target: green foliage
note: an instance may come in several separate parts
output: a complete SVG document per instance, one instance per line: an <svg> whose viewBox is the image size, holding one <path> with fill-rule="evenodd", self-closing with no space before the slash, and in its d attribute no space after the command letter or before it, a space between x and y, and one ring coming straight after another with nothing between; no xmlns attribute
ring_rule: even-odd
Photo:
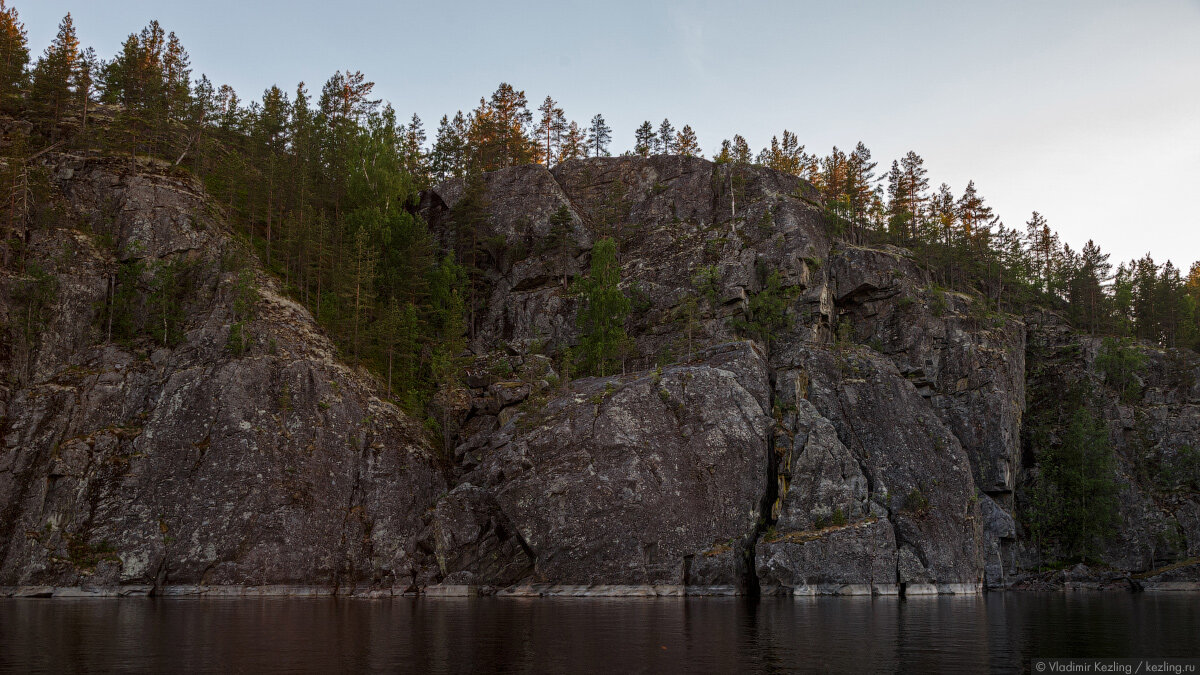
<svg viewBox="0 0 1200 675"><path fill-rule="evenodd" d="M578 287L583 303L578 315L578 321L582 334L579 348L583 370L603 376L615 370L628 349L630 341L624 329L632 304L619 287L620 277L620 266L617 260L616 244L611 238L605 237L597 241L593 249L590 274L579 282Z"/></svg>
<svg viewBox="0 0 1200 675"><path fill-rule="evenodd" d="M249 323L253 320L255 313L255 306L258 300L258 292L254 284L254 274L251 268L243 268L235 277L231 285L231 314L232 320L226 346L227 350L232 354L239 357L245 354L253 345L253 338L249 330Z"/></svg>
<svg viewBox="0 0 1200 675"><path fill-rule="evenodd" d="M830 525L838 527L847 525L848 521L845 513L842 508L838 507L834 511L830 519Z"/></svg>
<svg viewBox="0 0 1200 675"><path fill-rule="evenodd" d="M19 108L21 103L20 94L28 78L26 70L29 60L29 54L26 29L20 20L16 8L0 5L0 107L7 111Z"/></svg>
<svg viewBox="0 0 1200 675"><path fill-rule="evenodd" d="M765 210L762 216L757 222L756 227L760 236L769 236L774 230L775 224L772 212L769 210Z"/></svg>
<svg viewBox="0 0 1200 675"><path fill-rule="evenodd" d="M948 306L945 291L937 287L931 287L927 289L928 295L930 311L936 316L940 317L945 315L948 310Z"/></svg>
<svg viewBox="0 0 1200 675"><path fill-rule="evenodd" d="M691 360L693 353L694 336L701 326L699 319L700 315L699 304L695 295L688 294L679 304L676 311L676 320L680 323L684 333L686 342L685 347L688 360Z"/></svg>
<svg viewBox="0 0 1200 675"><path fill-rule="evenodd" d="M840 319L837 324L834 333L834 346L840 349L844 349L853 344L854 338L854 334L853 325L849 317L845 316Z"/></svg>
<svg viewBox="0 0 1200 675"><path fill-rule="evenodd" d="M762 341L769 352L771 341L792 323L787 311L788 306L795 294L794 288L783 289L779 271L771 271L767 276L763 289L751 297L746 318L738 318L732 322L735 329L751 337Z"/></svg>
<svg viewBox="0 0 1200 675"><path fill-rule="evenodd" d="M124 344L129 344L138 337L142 329L144 294L141 287L143 276L146 270L146 263L141 260L136 259L120 262L117 268L114 285L110 295L107 321L105 326L107 338L116 340Z"/></svg>
<svg viewBox="0 0 1200 675"><path fill-rule="evenodd" d="M628 296L630 300L632 313L639 315L643 315L651 309L653 305L652 301L649 295L641 286L637 280L634 280L628 284Z"/></svg>
<svg viewBox="0 0 1200 675"><path fill-rule="evenodd" d="M720 288L720 270L718 266L714 265L710 266L703 266L698 269L692 279L692 283L695 289L708 301L711 306L716 306L719 300L718 295Z"/></svg>
<svg viewBox="0 0 1200 675"><path fill-rule="evenodd" d="M1142 457L1139 466L1139 477L1144 481L1153 484L1156 489L1165 493L1193 493L1200 492L1200 451L1190 445L1184 445L1172 450L1163 448L1154 456Z"/></svg>
<svg viewBox="0 0 1200 675"><path fill-rule="evenodd" d="M37 262L31 262L26 266L27 279L17 287L15 298L23 316L21 336L26 345L33 346L49 318L49 310L57 298L58 282L57 277L45 270Z"/></svg>
<svg viewBox="0 0 1200 675"><path fill-rule="evenodd" d="M1136 401L1141 391L1138 375L1145 369L1146 356L1133 345L1131 341L1105 338L1095 360L1095 364L1104 377L1104 382L1116 391L1122 402L1131 403Z"/></svg>
<svg viewBox="0 0 1200 675"><path fill-rule="evenodd" d="M1033 440L1038 469L1037 481L1030 495L1030 502L1024 517L1036 541L1044 552L1065 560L1080 561L1094 559L1104 538L1114 532L1118 524L1116 466L1106 424L1083 405L1078 405L1071 413L1066 427L1055 442L1048 433L1039 434Z"/></svg>
<svg viewBox="0 0 1200 675"><path fill-rule="evenodd" d="M461 353L466 350L466 338L465 303L463 297L467 286L466 270L456 262L453 254L447 254L433 270L429 284L430 303L429 322L433 339L429 367L432 380L435 386L442 387L456 383L458 376L465 364Z"/></svg>
<svg viewBox="0 0 1200 675"><path fill-rule="evenodd" d="M150 337L157 343L166 347L175 346L184 340L182 329L185 316L184 307L192 289L189 278L191 266L181 258L164 263L156 263L147 298L146 305L147 312L145 317Z"/></svg>
<svg viewBox="0 0 1200 675"><path fill-rule="evenodd" d="M105 541L101 541L91 545L82 536L72 536L68 534L66 538L68 559L77 569L91 569L101 562L119 562L119 557L112 545Z"/></svg>
<svg viewBox="0 0 1200 675"><path fill-rule="evenodd" d="M915 517L921 517L927 514L931 508L928 498L919 487L915 487L906 495L901 511Z"/></svg>

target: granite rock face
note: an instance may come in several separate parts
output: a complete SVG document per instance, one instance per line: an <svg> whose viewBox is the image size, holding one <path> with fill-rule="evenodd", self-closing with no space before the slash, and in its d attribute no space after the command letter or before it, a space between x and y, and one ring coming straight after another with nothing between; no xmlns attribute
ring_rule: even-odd
<svg viewBox="0 0 1200 675"><path fill-rule="evenodd" d="M742 583L733 556L755 531L768 471L769 389L765 360L752 343L742 342L711 347L690 363L613 378L590 378L573 382L569 394L556 396L540 408L520 412L492 437L477 467L439 503L434 527L446 527L452 520L442 517L443 506L463 500L462 495L483 489L494 497L496 514L521 545L516 555L534 558L532 582L566 584L690 584L692 567L697 557L708 585ZM513 580L464 565L478 583L501 585ZM487 529L478 529L480 537L491 536Z"/></svg>
<svg viewBox="0 0 1200 675"><path fill-rule="evenodd" d="M1116 575L1151 571L1200 555L1200 505L1193 449L1200 448L1200 360L1194 354L1138 347L1147 359L1135 397L1118 398L1095 363L1102 344L1049 313L1019 317L998 313L988 301L936 288L905 249L851 244L831 234L816 191L802 180L763 168L681 157L601 158L499 170L472 182L452 181L424 193L419 208L437 241L455 246L455 217L468 206L484 214L476 238L480 305L462 385L444 411L444 453L435 454L421 425L381 398L370 374L347 367L305 309L285 297L236 240L197 183L151 163L53 154L46 156L58 205L47 226L32 231L27 254L45 274L8 271L0 279L0 320L7 330L0 361L0 586L211 587L281 584L379 592L466 585L521 594L557 588L585 594L640 584L661 593L913 594L1038 586L1043 557L1021 517L1040 462L1030 426L1059 419L1052 392L1080 384L1098 392L1119 468L1121 523L1100 554ZM605 235L618 241L633 346L618 376L574 378L564 353L580 341L574 282L587 273L593 243ZM150 289L169 264L187 289L180 339L172 341L110 339L106 310L122 270ZM234 343L234 299L249 286L257 290L246 343ZM46 328L27 332L31 306Z"/></svg>
<svg viewBox="0 0 1200 675"><path fill-rule="evenodd" d="M1100 550L1099 561L1116 569L1141 573L1197 556L1200 533L1196 516L1200 509L1200 461L1194 449L1200 447L1200 357L1190 351L1137 346L1144 364L1135 377L1135 387L1123 398L1105 382L1105 373L1096 361L1105 348L1103 341L1072 330L1065 320L1047 312L1029 317L1028 358L1038 365L1028 373L1031 418L1026 425L1026 435L1050 429L1051 440L1069 412L1059 403L1071 391L1087 390L1100 402L1097 413L1106 425L1116 461L1119 525ZM1026 541L1018 541L1011 554L1017 567L1033 566L1039 553ZM1028 446L1031 463L1017 489L1018 507L1028 496L1025 485L1037 477L1036 451Z"/></svg>
<svg viewBox="0 0 1200 675"><path fill-rule="evenodd" d="M156 166L120 160L54 156L54 185L68 207L50 227L32 231L31 252L52 281L53 293L42 313L46 327L28 340L15 335L0 366L0 563L0 585L209 584L317 584L337 587L410 585L434 561L416 547L426 509L444 488L443 476L416 423L377 396L373 381L336 361L334 348L302 307L287 299L235 243L198 185ZM148 287L175 260L188 289L181 339L171 347L144 340L129 344L107 339L106 305L109 285L122 265L135 266ZM236 357L229 348L232 297L240 278L257 288L256 317L245 326L249 347ZM0 280L5 325L13 325L27 281L11 274Z"/></svg>

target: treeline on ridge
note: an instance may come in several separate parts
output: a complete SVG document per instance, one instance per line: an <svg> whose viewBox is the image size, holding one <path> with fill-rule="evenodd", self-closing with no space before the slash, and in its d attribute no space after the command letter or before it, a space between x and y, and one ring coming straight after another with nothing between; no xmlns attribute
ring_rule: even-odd
<svg viewBox="0 0 1200 675"><path fill-rule="evenodd" d="M612 154L612 130L600 113L583 125L571 120L549 95L533 113L525 93L504 82L470 112L443 116L430 140L416 114L402 122L393 107L372 97L373 85L360 71L338 71L316 92L301 83L289 93L274 85L246 104L231 87L193 76L189 55L175 35L155 22L131 35L107 61L80 46L69 14L51 45L34 60L17 10L0 0L0 108L6 116L31 122L35 133L4 148L2 263L26 273L22 233L38 225L37 193L45 183L31 159L50 147L155 157L201 178L263 262L317 318L349 360L372 368L398 400L416 410L425 409L440 389L458 377L481 295L477 291L483 242L473 235L485 216L478 200L467 199L455 217L455 250L441 250L413 209L420 190L445 179L462 178L478 192L481 172L528 163L553 164L575 158ZM972 182L958 195L946 184L931 188L922 157L911 151L881 172L862 142L848 153L835 147L825 156L812 154L787 130L756 154L740 134L722 142L712 158L717 163L756 164L804 178L818 188L831 232L854 243L907 246L941 286L979 294L997 311L1019 312L1036 305L1065 312L1077 328L1099 335L1148 339L1166 346L1200 349L1200 262L1185 272L1169 261L1160 265L1149 256L1115 266L1092 240L1077 251L1064 243L1036 211L1021 227L1009 227L994 213ZM694 129L667 121L639 125L627 154L704 156ZM125 284L138 285L138 275L126 273Z"/></svg>

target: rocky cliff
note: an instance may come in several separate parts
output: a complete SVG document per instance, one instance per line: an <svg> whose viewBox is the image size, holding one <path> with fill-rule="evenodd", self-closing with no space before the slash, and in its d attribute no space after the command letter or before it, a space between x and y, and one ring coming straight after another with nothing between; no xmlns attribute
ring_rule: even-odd
<svg viewBox="0 0 1200 675"><path fill-rule="evenodd" d="M442 473L417 424L377 396L374 381L336 361L333 348L304 309L280 294L276 283L261 272L227 230L220 213L194 181L155 164L107 158L50 155L53 202L44 226L31 230L26 252L36 276L6 274L0 281L0 318L7 330L0 377L0 584L15 586L127 586L138 589L186 585L312 584L351 589L361 586L413 586L432 562L417 544L427 508L446 488ZM123 284L151 288L173 269L181 303L176 339L112 340L111 307ZM234 302L251 292L250 321L234 315ZM125 308L136 315L157 311L143 302ZM231 330L242 340L231 350Z"/></svg>
<svg viewBox="0 0 1200 675"><path fill-rule="evenodd" d="M677 157L588 159L500 170L484 176L480 295L463 395L446 417L447 447L435 454L418 424L381 398L373 379L342 364L311 318L244 254L199 186L163 167L114 159L49 155L54 201L47 226L33 231L26 251L37 273L7 274L0 285L8 341L0 358L0 586L158 589L287 584L388 592L462 584L510 592L743 592L919 594L1060 583L1069 576L1131 585L1190 580L1200 551L1200 481L1161 472L1200 444L1200 361L1194 354L1141 347L1147 361L1133 398L1111 390L1095 366L1101 341L1079 334L1050 312L1024 317L995 313L976 298L935 288L904 249L854 246L831 236L814 190L798 179L762 168ZM1044 558L1019 517L1039 464L1030 424L1055 425L1055 390L1071 384L1098 390L1117 458L1122 519L1100 556L1111 571L1036 572ZM602 235L619 241L623 288L634 304L628 328L634 344L620 375L573 379L561 356L580 339L572 281L587 271L591 246ZM132 269L149 288L169 269L186 281L178 338L124 342L110 338L114 280ZM424 193L419 210L444 245L455 245L454 213L469 186L454 181ZM570 218L565 235L552 233L551 216L564 207ZM245 311L247 285L254 287L251 319Z"/></svg>

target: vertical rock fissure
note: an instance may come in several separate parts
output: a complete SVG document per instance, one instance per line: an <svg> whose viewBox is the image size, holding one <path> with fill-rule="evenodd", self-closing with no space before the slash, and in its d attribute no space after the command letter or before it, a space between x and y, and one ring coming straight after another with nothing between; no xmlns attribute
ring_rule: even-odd
<svg viewBox="0 0 1200 675"><path fill-rule="evenodd" d="M768 364L768 389L767 412L771 421L767 432L765 484L758 508L759 516L752 531L744 537L741 543L742 548L738 559L742 593L749 596L758 596L760 592L756 563L756 550L759 539L775 524L774 505L778 497L778 460L775 447L776 431L777 422L774 417L776 372Z"/></svg>

